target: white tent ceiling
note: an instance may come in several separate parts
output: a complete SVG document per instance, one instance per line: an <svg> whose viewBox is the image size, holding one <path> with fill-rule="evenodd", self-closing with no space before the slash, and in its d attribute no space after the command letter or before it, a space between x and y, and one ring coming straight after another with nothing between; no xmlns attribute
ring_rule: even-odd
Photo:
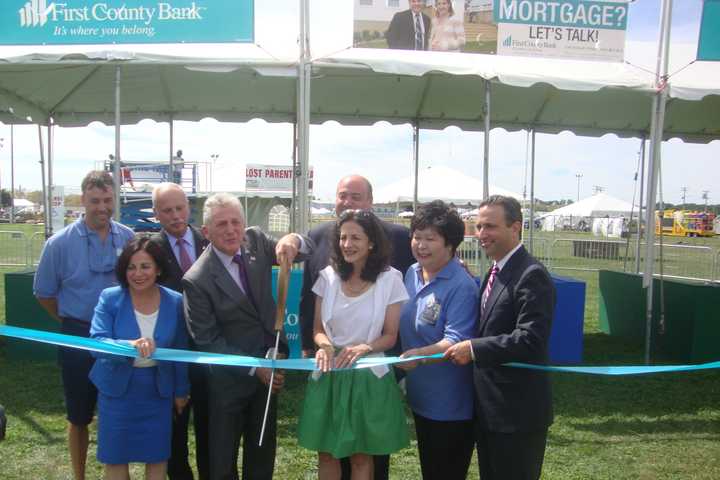
<svg viewBox="0 0 720 480"><path fill-rule="evenodd" d="M600 135L613 132L621 136L640 136L649 132L652 76L644 69L627 64L549 59L381 50L349 49L314 60L311 100L311 121L337 120L344 124L371 124L381 120L397 123L416 121L422 128L443 128L451 124L470 130L483 130L484 78L491 81L491 125L514 131L534 126L538 132L553 133L568 130L584 135ZM36 54L16 47L0 47L0 122L19 122L29 116L44 123L51 113L57 125L85 125L92 121L114 122L115 66L121 64L121 103L123 123L135 123L144 118L190 120L210 117L231 122L260 117L270 121L293 121L296 110L296 59L277 59L255 45L157 45L94 50L81 47L55 47ZM672 78L666 117L666 138L679 137L687 141L707 142L720 136L720 64L698 61Z"/></svg>
<svg viewBox="0 0 720 480"><path fill-rule="evenodd" d="M418 186L418 201L422 203L438 199L460 206L468 203L477 204L482 197L483 182L454 169L442 166L424 168L419 171ZM374 190L373 195L374 203L413 202L414 178L410 176L399 180ZM490 195L497 194L511 196L521 200L522 195L490 184Z"/></svg>

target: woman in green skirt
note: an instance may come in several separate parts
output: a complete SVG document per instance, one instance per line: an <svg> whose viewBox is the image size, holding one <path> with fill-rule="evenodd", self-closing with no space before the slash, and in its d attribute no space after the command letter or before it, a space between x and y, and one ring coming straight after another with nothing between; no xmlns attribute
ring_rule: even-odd
<svg viewBox="0 0 720 480"><path fill-rule="evenodd" d="M401 393L388 366L351 369L354 363L362 356L380 356L396 342L401 306L408 298L401 273L389 266L390 244L379 220L370 211L346 210L339 218L333 231L331 265L322 270L313 288L316 295L314 327L314 340L318 348L316 355L317 370L310 376L299 423L299 444L319 453L319 479L340 479L340 458L350 457L353 479L370 479L373 471L372 456L390 454L408 445L408 434Z"/></svg>

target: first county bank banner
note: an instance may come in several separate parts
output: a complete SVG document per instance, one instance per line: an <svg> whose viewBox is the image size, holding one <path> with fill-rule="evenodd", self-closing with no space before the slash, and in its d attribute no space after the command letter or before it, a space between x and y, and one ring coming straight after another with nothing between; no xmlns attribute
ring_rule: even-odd
<svg viewBox="0 0 720 480"><path fill-rule="evenodd" d="M122 44L133 43L206 43L254 42L254 0L168 0L164 1L142 0L71 0L59 1L37 0L1 0L0 5L0 45Z"/></svg>
<svg viewBox="0 0 720 480"><path fill-rule="evenodd" d="M555 57L622 62L624 58L625 35L627 23L628 5L627 1L597 0L496 0L494 4L494 19L498 26L497 45L497 53L503 55L515 55Z"/></svg>

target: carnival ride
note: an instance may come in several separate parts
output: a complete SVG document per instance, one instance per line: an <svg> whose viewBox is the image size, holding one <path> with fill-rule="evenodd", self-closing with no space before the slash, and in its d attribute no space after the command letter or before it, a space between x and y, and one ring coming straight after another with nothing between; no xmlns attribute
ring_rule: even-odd
<svg viewBox="0 0 720 480"><path fill-rule="evenodd" d="M655 230L656 234L660 234L662 229L662 234L669 236L696 237L711 237L715 235L714 228L714 222L716 215L710 212L703 212L679 210L665 210L656 212L656 223Z"/></svg>

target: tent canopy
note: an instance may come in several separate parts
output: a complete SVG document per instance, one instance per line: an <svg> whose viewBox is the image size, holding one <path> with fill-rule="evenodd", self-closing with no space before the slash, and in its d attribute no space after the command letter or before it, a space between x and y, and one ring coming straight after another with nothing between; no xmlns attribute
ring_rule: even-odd
<svg viewBox="0 0 720 480"><path fill-rule="evenodd" d="M14 200L13 198L13 203L14 207L19 208L34 207L38 206L36 204L26 199L19 198L15 198Z"/></svg>
<svg viewBox="0 0 720 480"><path fill-rule="evenodd" d="M581 224L588 228L592 226L593 224L591 219L606 217L612 218L623 217L629 217L632 211L638 210L633 208L632 204L611 196L603 192L601 192L579 201L540 215L536 218L542 219L542 229L546 231L553 231L559 228L576 228Z"/></svg>
<svg viewBox="0 0 720 480"><path fill-rule="evenodd" d="M418 189L418 201L423 203L438 199L455 205L478 204L482 196L483 182L454 169L443 166L435 166L419 170ZM407 202L413 202L414 177L409 176L379 188L373 192L374 203ZM490 195L497 194L511 196L521 200L522 196L517 193L491 185L490 190Z"/></svg>
<svg viewBox="0 0 720 480"><path fill-rule="evenodd" d="M603 192L600 192L574 203L561 207L550 212L544 213L540 218L551 216L595 217L601 217L605 216L616 217L630 214L634 210L632 204L623 200L613 197Z"/></svg>
<svg viewBox="0 0 720 480"><path fill-rule="evenodd" d="M371 49L348 49L314 60L310 116L313 122L335 120L348 125L367 125L383 120L395 123L417 122L420 127L441 129L453 124L466 130L482 130L485 80L491 81L491 126L517 130L533 127L539 132L555 133L567 130L583 135L614 133L626 137L646 135L649 130L653 77L646 69L629 64L542 58L525 58L433 52L415 52ZM242 121L257 117L272 121L292 121L296 114L297 59L277 59L256 45L231 45L177 45L80 47L0 47L0 121L21 123L31 116L33 122L45 123L50 115L59 126L80 126L95 121L114 124L115 67L120 64L122 123L135 123L148 117L157 121L194 120L210 117L225 121ZM688 141L706 142L720 137L720 65L715 62L696 62L670 78L670 97L666 117L666 138L678 137Z"/></svg>
<svg viewBox="0 0 720 480"><path fill-rule="evenodd" d="M294 61L277 61L253 45L217 46L202 49L197 46L162 45L149 52L147 48L138 51L63 49L54 48L50 53L39 53L10 57L4 56L17 48L0 48L0 120L7 123L22 123L30 116L33 123L45 123L51 114L56 125L65 126L83 126L93 121L114 124L116 66L122 68L120 77L122 122L131 125L149 117L157 121L178 120L199 120L206 117L229 121L243 121L259 117L271 121L291 121L295 111L295 77Z"/></svg>

